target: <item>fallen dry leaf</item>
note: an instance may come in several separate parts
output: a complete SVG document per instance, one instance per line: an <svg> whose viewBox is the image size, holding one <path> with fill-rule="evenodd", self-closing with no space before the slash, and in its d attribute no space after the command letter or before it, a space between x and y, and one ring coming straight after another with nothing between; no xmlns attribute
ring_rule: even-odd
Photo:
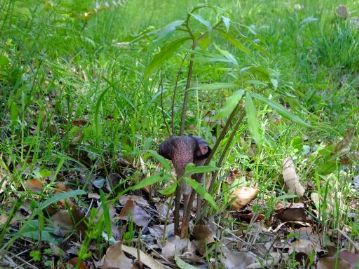
<svg viewBox="0 0 359 269"><path fill-rule="evenodd" d="M236 189L231 193L230 198L231 207L236 210L238 210L244 207L254 199L255 199L256 196L258 192L258 190L257 188L249 187L241 187Z"/></svg>
<svg viewBox="0 0 359 269"><path fill-rule="evenodd" d="M295 252L298 253L304 253L309 256L314 253L321 251L321 250L320 246L316 245L315 242L310 241L312 240L301 239L297 239L299 240L295 240L291 245L290 243L290 248L289 253Z"/></svg>
<svg viewBox="0 0 359 269"><path fill-rule="evenodd" d="M132 260L126 257L126 256L122 250L122 242L120 241L113 245L108 248L104 257L103 258L102 269L131 269L132 267Z"/></svg>
<svg viewBox="0 0 359 269"><path fill-rule="evenodd" d="M51 218L54 224L62 229L66 233L73 229L73 222L72 218L68 212L68 211L64 209L59 209L55 214L51 216Z"/></svg>
<svg viewBox="0 0 359 269"><path fill-rule="evenodd" d="M137 204L141 206L148 207L149 205L148 201L143 198L142 196L134 195L122 195L119 200L120 204L124 206L128 201L129 200L131 200Z"/></svg>
<svg viewBox="0 0 359 269"><path fill-rule="evenodd" d="M284 182L288 190L288 193L292 193L297 195L300 197L304 196L305 189L301 184L299 180L299 178L295 170L295 166L293 160L289 157L284 160L283 165L283 171L282 171Z"/></svg>
<svg viewBox="0 0 359 269"><path fill-rule="evenodd" d="M287 204L277 203L276 208L277 218L281 220L282 222L293 221L310 222L310 220L307 216L305 207L303 203L293 203Z"/></svg>
<svg viewBox="0 0 359 269"><path fill-rule="evenodd" d="M215 241L214 236L214 232L213 232L208 224L196 224L193 229L192 233L194 238L198 241L198 250L200 254L204 254L206 250L206 245Z"/></svg>
<svg viewBox="0 0 359 269"><path fill-rule="evenodd" d="M71 258L68 262L68 264L72 265L72 268L75 268L77 266L78 258L79 257L75 257ZM88 269L88 267L84 261L81 261L79 267L77 268L82 269Z"/></svg>
<svg viewBox="0 0 359 269"><path fill-rule="evenodd" d="M186 238L181 239L179 236L174 236L168 240L162 249L162 255L167 259L172 259L177 255L181 255L188 247L190 241Z"/></svg>
<svg viewBox="0 0 359 269"><path fill-rule="evenodd" d="M324 258L320 258L317 264L317 269L353 269L356 267L351 267L350 263L344 260L340 259L338 260L334 257L322 257Z"/></svg>
<svg viewBox="0 0 359 269"><path fill-rule="evenodd" d="M273 268L278 265L281 260L283 257L283 253L273 252L271 252L266 255L265 260L261 260L260 262L256 262L251 264L246 267L246 269L254 269L269 268Z"/></svg>
<svg viewBox="0 0 359 269"><path fill-rule="evenodd" d="M24 184L25 189L32 190L30 191L37 192L42 192L44 186L42 182L40 180L36 179L29 179L31 180L26 180Z"/></svg>
<svg viewBox="0 0 359 269"><path fill-rule="evenodd" d="M141 257L137 257L138 250L136 248L123 245L122 246L122 250L127 253L135 257L143 263L143 264L152 269L164 269L163 265L158 262L155 260L150 256L143 252L144 251L139 250L140 256ZM138 266L135 268L140 268L139 265L135 265Z"/></svg>
<svg viewBox="0 0 359 269"><path fill-rule="evenodd" d="M122 209L118 217L119 219L124 220L132 220L137 226L146 227L150 221L151 220L151 216L142 208L136 204L135 203L132 199L128 199L126 203Z"/></svg>
<svg viewBox="0 0 359 269"><path fill-rule="evenodd" d="M221 249L223 254L223 256L221 259L222 263L225 267L227 269L245 269L250 265L255 264L257 258L255 254L249 251L245 252L241 252L230 250L226 247L222 247Z"/></svg>
<svg viewBox="0 0 359 269"><path fill-rule="evenodd" d="M0 215L0 225L5 224L7 222L8 218L8 216L6 215Z"/></svg>

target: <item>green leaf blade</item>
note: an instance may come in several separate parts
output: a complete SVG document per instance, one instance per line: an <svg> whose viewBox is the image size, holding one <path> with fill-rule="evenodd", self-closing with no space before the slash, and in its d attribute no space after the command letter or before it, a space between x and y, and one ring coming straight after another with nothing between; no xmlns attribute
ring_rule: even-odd
<svg viewBox="0 0 359 269"><path fill-rule="evenodd" d="M253 93L252 92L252 96L268 105L278 113L282 116L286 118L303 126L307 127L311 127L311 125L296 115L295 115L291 113L285 108L281 105L270 100L259 94Z"/></svg>
<svg viewBox="0 0 359 269"><path fill-rule="evenodd" d="M160 52L155 55L152 60L147 67L144 74L144 79L148 79L149 76L158 69L159 69L162 64L167 60L172 57L175 52L188 40L191 38L187 37L184 37L175 40L167 44L163 47L161 48Z"/></svg>
<svg viewBox="0 0 359 269"><path fill-rule="evenodd" d="M257 118L257 113L250 92L246 94L245 106L247 121L248 127L251 134L258 145L262 144L262 135L261 135L259 122Z"/></svg>
<svg viewBox="0 0 359 269"><path fill-rule="evenodd" d="M201 198L207 201L209 205L211 205L214 209L218 211L219 209L214 199L205 189L200 183L190 178L186 177L184 179L187 184L193 188L193 190L201 196Z"/></svg>

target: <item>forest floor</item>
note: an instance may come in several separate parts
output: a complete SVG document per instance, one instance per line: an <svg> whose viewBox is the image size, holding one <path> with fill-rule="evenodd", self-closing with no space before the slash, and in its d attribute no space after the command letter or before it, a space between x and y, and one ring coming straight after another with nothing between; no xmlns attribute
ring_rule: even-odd
<svg viewBox="0 0 359 269"><path fill-rule="evenodd" d="M0 268L182 268L359 268L359 135L359 2L330 0L293 2L269 0L247 1L175 1L134 0L130 1L23 1L1 0L0 8ZM187 166L183 177L178 178L173 169L190 148L173 157L180 147L169 148L165 159L158 146L174 134L194 135L204 139L213 152L205 166ZM193 210L186 210L184 204L175 212L175 193L180 181L185 181L200 198L194 199ZM191 175L204 173L204 184L192 179ZM178 213L183 223L177 231L174 216ZM196 163L197 144L191 153ZM190 222L183 221L187 212Z"/></svg>

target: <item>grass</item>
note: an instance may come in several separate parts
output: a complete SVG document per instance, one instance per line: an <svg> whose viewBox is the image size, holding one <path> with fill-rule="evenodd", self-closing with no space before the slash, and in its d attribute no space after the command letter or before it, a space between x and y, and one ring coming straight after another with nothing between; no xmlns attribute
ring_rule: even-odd
<svg viewBox="0 0 359 269"><path fill-rule="evenodd" d="M39 196L25 190L25 180L34 178L52 183L64 177L74 189L90 186L92 177L105 176L118 168L118 157L127 159L137 167L146 151L155 149L167 135L161 108L161 97L159 91L159 75L153 74L148 81L143 78L146 68L162 43L155 43L147 35L132 45L126 44L145 32L161 28L172 21L185 18L187 13L198 1L124 1L108 6L100 1L99 12L94 12L94 1L29 1L25 2L2 0L0 4L0 133L0 177L10 183L1 195L2 206L0 214L11 211L13 196L28 202L38 196L40 200L49 199L53 194L50 187ZM354 1L257 1L253 2L212 0L207 2L217 7L231 20L231 33L251 50L248 55L218 36L214 36L208 49L202 51L194 65L194 85L216 82L239 82L244 89L251 89L289 108L312 126L308 128L280 117L271 106L254 99L259 127L266 142L262 147L253 148L246 123L242 125L234 138L232 149L223 166L221 178L230 170L251 171L247 179L253 180L260 187L260 200L271 200L273 194L280 196L285 194L281 187L281 170L283 157L294 156L298 171L304 182L321 195L320 222L327 229L348 229L354 238L358 240L358 227L355 220L347 216L358 197L350 186L351 180L357 173L355 152L358 148L359 29L349 21L335 16L335 8L340 4L345 4L353 15L358 17L359 3ZM216 141L211 132L222 124L209 115L223 107L226 97L231 96L232 90L193 90L191 94L185 132L203 136L212 144ZM169 122L171 95L180 62L186 50L182 49L161 68L164 84L164 97L165 117ZM205 62L206 56L221 54L214 45L231 53L238 62L238 66ZM343 139L350 128L357 130L350 145L338 152L332 149ZM242 69L249 66L261 67L261 72L246 74ZM213 22L215 15L212 11L204 11L200 14ZM272 212L275 203L271 201L259 211ZM180 92L174 109L179 112L182 98ZM185 84L185 75L178 80L181 89ZM152 171L153 164L149 159L144 166ZM177 112L175 124L178 131L180 116ZM332 147L329 155L321 151ZM141 179L138 171L133 180ZM204 31L199 23L195 28ZM76 180L68 181L69 174ZM323 169L333 169L325 174Z"/></svg>

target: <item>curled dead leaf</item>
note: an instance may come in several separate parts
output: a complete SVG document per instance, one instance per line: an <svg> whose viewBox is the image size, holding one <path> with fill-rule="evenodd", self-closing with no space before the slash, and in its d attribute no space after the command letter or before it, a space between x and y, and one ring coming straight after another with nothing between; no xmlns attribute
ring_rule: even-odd
<svg viewBox="0 0 359 269"><path fill-rule="evenodd" d="M300 198L304 195L305 189L301 184L299 180L299 176L297 174L295 170L295 166L293 160L289 157L284 160L283 165L283 171L282 171L284 182L287 188L289 193L297 194Z"/></svg>
<svg viewBox="0 0 359 269"><path fill-rule="evenodd" d="M122 209L118 217L119 219L124 220L133 220L134 223L138 226L144 227L147 226L151 219L151 216L141 207L135 203L132 199L128 199L126 203Z"/></svg>
<svg viewBox="0 0 359 269"><path fill-rule="evenodd" d="M172 259L177 255L181 255L187 249L190 242L187 238L185 238L181 239L179 236L175 236L175 237L170 238L162 249L162 255L167 259Z"/></svg>
<svg viewBox="0 0 359 269"><path fill-rule="evenodd" d="M42 192L44 186L43 182L37 179L30 179L25 181L24 186L25 188L34 192Z"/></svg>
<svg viewBox="0 0 359 269"><path fill-rule="evenodd" d="M258 190L257 188L249 187L242 187L235 189L230 196L231 206L233 209L238 210L244 207L253 200L257 196Z"/></svg>
<svg viewBox="0 0 359 269"><path fill-rule="evenodd" d="M77 266L76 268L78 261L78 257L74 257L72 258L68 261L68 265L69 264L73 267L71 268L87 269L88 269L88 267L84 261L81 261L78 268Z"/></svg>
<svg viewBox="0 0 359 269"><path fill-rule="evenodd" d="M132 269L132 260L127 257L126 256L122 250L122 242L120 241L115 244L109 247L106 252L105 256L103 258L103 263L101 268L104 269Z"/></svg>
<svg viewBox="0 0 359 269"><path fill-rule="evenodd" d="M142 251L137 249L133 247L122 245L122 249L124 252L129 254L137 258L137 260L133 265L133 269L141 268L140 266L146 265L148 267L152 269L164 269L164 266L157 261L153 259L153 258ZM137 257L138 251L140 256L141 257ZM139 261L140 259L140 263Z"/></svg>
<svg viewBox="0 0 359 269"><path fill-rule="evenodd" d="M277 218L281 220L283 222L291 221L310 222L310 220L307 216L305 207L303 203L292 203L287 205L281 204L277 204L276 208Z"/></svg>

